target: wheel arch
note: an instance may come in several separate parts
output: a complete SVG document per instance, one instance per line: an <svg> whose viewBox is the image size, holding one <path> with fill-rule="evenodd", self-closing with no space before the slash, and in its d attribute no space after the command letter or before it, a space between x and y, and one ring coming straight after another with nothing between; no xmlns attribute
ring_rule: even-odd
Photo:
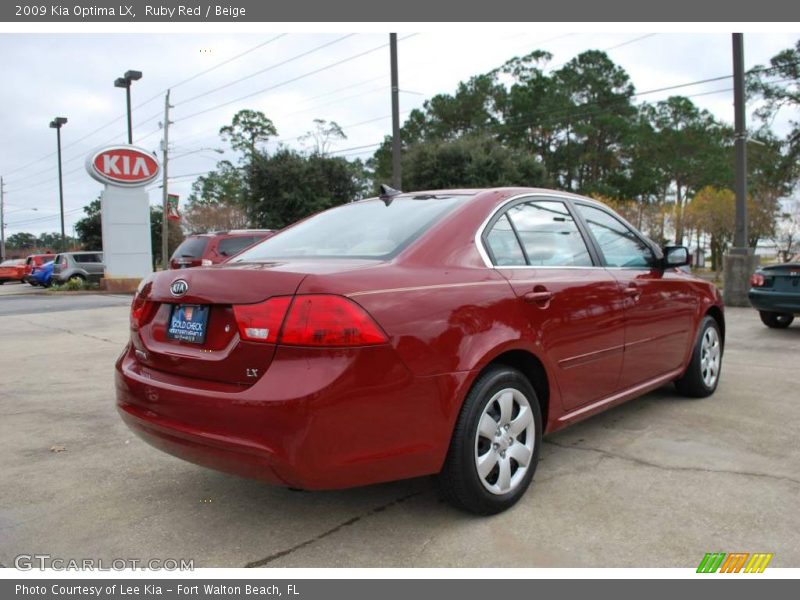
<svg viewBox="0 0 800 600"><path fill-rule="evenodd" d="M725 323L724 314L721 308L716 305L711 305L706 311L704 316L711 316L716 321L720 331L720 335L722 339L723 345L725 341Z"/></svg>
<svg viewBox="0 0 800 600"><path fill-rule="evenodd" d="M552 392L549 377L545 366L538 356L526 349L513 348L502 351L485 363L477 374L476 379L490 367L501 365L513 368L521 372L528 380L536 393L541 412L543 429L546 430L549 420Z"/></svg>

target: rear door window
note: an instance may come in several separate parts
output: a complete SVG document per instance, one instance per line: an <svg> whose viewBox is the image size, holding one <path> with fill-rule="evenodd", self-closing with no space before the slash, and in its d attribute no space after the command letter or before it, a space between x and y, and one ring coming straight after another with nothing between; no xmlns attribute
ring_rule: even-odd
<svg viewBox="0 0 800 600"><path fill-rule="evenodd" d="M592 260L585 242L577 225L563 201L546 200L521 203L510 208L506 214L513 224L531 266L593 266Z"/></svg>

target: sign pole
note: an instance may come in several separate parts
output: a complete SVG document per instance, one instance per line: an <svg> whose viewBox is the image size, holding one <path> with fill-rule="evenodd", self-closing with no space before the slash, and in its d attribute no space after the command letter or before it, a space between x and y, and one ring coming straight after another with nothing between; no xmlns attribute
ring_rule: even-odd
<svg viewBox="0 0 800 600"><path fill-rule="evenodd" d="M162 267L165 271L169 269L169 242L168 238L169 226L168 212L169 208L168 191L168 165L169 143L169 111L171 107L169 102L170 98L170 91L168 88L165 98L164 128L162 170L162 245L161 252L162 258Z"/></svg>

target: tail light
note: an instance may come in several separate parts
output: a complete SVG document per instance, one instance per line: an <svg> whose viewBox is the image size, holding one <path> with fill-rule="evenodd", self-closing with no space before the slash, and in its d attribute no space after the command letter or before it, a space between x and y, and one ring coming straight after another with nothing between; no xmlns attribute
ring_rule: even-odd
<svg viewBox="0 0 800 600"><path fill-rule="evenodd" d="M751 275L750 282L751 287L761 287L765 284L765 279L763 275L758 273Z"/></svg>
<svg viewBox="0 0 800 600"><path fill-rule="evenodd" d="M365 310L354 302L342 296L316 294L295 296L293 303L290 297L275 297L261 304L233 306L241 338L247 340L297 346L334 347L359 346L381 344L387 341L386 335Z"/></svg>
<svg viewBox="0 0 800 600"><path fill-rule="evenodd" d="M259 304L241 305L234 305L233 310L241 339L269 343L277 342L278 334L291 299L288 295L281 297L275 297Z"/></svg>
<svg viewBox="0 0 800 600"><path fill-rule="evenodd" d="M384 343L388 340L384 333L363 308L345 297L332 295L305 295L296 297L286 320L281 337L281 344L304 346L350 346L371 345Z"/></svg>
<svg viewBox="0 0 800 600"><path fill-rule="evenodd" d="M150 320L155 310L156 304L144 299L141 295L136 294L131 305L130 326L132 330L136 331Z"/></svg>

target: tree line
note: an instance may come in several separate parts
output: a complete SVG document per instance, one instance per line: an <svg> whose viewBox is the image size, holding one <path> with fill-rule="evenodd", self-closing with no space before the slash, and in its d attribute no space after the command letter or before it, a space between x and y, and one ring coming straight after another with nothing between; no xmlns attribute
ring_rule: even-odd
<svg viewBox="0 0 800 600"><path fill-rule="evenodd" d="M452 93L438 94L410 113L401 129L403 189L416 190L455 187L535 186L574 192L606 201L656 241L698 244L701 238L711 247L713 267L718 267L733 233L734 132L731 126L695 104L688 95L674 95L653 103L643 99L653 90L637 91L627 72L600 50L584 51L560 67L548 69L552 54L538 49L460 83ZM241 110L218 132L238 158L219 162L214 170L196 180L183 213L186 232L249 227L280 229L316 211L374 194L380 184L391 181L391 137L387 136L372 157L363 162L332 154L333 145L347 138L337 123L316 119L298 149L282 145L268 152L268 143L279 135L274 122L261 111ZM796 203L780 202L792 194L800 174L800 121L792 120L789 134L778 137L770 126L779 111L800 109L800 42L774 56L769 63L749 70L746 83L752 116L748 137L749 245L772 239L783 257L797 252L800 218Z"/></svg>

